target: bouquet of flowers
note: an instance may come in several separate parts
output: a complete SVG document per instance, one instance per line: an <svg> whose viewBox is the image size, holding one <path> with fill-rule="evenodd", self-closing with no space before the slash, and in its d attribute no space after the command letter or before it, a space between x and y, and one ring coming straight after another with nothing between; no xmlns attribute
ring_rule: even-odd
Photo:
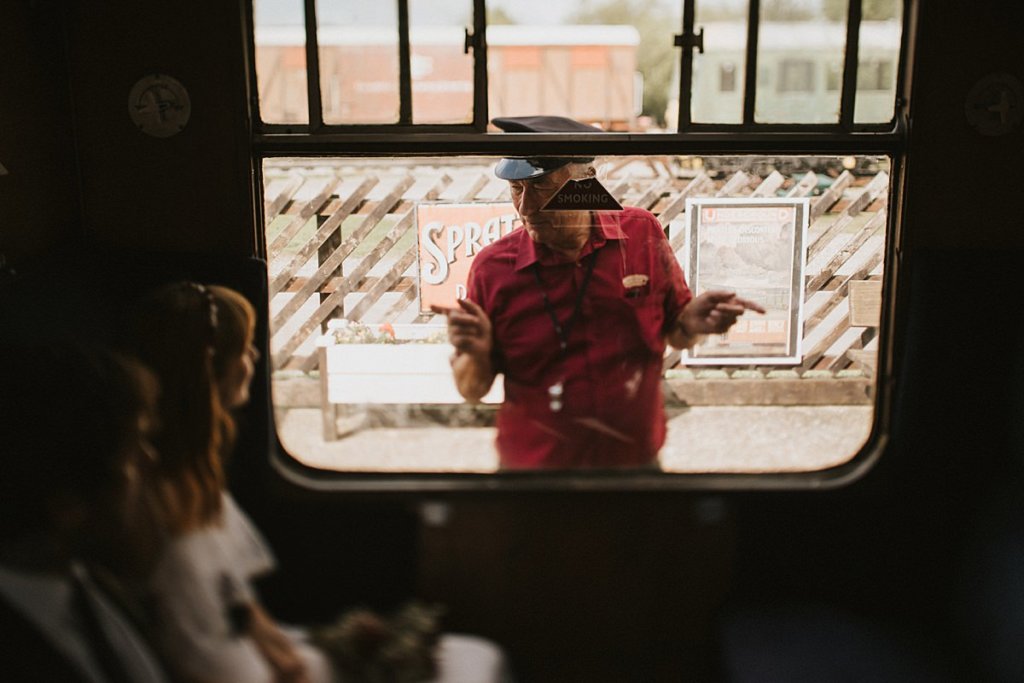
<svg viewBox="0 0 1024 683"><path fill-rule="evenodd" d="M347 683L420 683L434 678L437 674L435 651L439 635L440 617L443 611L439 606L411 603L390 617L384 617L370 610L359 608L344 613L335 623L312 630L310 640L330 658L341 680Z"/></svg>

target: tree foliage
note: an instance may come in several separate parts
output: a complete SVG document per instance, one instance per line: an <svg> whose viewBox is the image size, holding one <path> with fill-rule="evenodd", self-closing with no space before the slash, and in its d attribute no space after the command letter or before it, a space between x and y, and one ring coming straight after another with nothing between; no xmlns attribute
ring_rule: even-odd
<svg viewBox="0 0 1024 683"><path fill-rule="evenodd" d="M637 57L639 71L643 74L644 84L642 114L651 117L660 124L664 124L665 112L672 90L679 85L673 82L674 65L680 58L673 45L673 34L681 30L681 21L666 4L657 0L604 0L599 2L585 2L565 19L568 23L589 24L633 25L640 35Z"/></svg>
<svg viewBox="0 0 1024 683"><path fill-rule="evenodd" d="M861 10L862 14L862 20L871 21L880 21L900 18L900 7L900 0L862 0ZM823 11L825 18L832 21L844 21L847 16L849 0L824 0Z"/></svg>
<svg viewBox="0 0 1024 683"><path fill-rule="evenodd" d="M850 0L821 0L820 4L806 0L764 0L761 5L762 11L762 19L769 21L805 21L823 18L829 21L841 22L846 20ZM862 0L862 19L868 21L879 21L900 18L900 0Z"/></svg>
<svg viewBox="0 0 1024 683"><path fill-rule="evenodd" d="M814 7L803 0L767 0L761 4L761 19L767 21L807 21L815 18ZM847 0L837 0L842 4Z"/></svg>

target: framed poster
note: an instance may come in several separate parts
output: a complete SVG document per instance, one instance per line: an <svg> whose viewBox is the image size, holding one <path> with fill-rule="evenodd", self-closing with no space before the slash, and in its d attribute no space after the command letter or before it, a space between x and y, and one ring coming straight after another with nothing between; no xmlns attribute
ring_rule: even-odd
<svg viewBox="0 0 1024 683"><path fill-rule="evenodd" d="M420 202L415 207L418 242L418 277L421 312L429 312L432 303L447 307L457 307L457 299L465 296L470 263L480 250L513 230L517 214L511 202L475 203Z"/></svg>
<svg viewBox="0 0 1024 683"><path fill-rule="evenodd" d="M739 296L760 303L767 311L766 315L746 312L725 335L710 335L689 351L688 365L800 364L801 360L806 239L809 217L809 200L784 198L691 198L686 200L687 262L685 269L694 294L720 289L735 291Z"/></svg>

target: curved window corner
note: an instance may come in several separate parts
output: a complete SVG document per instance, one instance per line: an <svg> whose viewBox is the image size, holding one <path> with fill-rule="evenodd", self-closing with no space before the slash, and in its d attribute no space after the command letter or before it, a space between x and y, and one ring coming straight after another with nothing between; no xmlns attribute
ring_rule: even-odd
<svg viewBox="0 0 1024 683"><path fill-rule="evenodd" d="M657 462L660 472L691 474L819 472L847 464L866 444L874 425L891 184L890 159L876 156L661 156L598 157L597 177L622 205L646 208L657 218L690 287L696 292L727 287L767 308L766 315L744 315L725 337L713 337L687 352L666 351L661 378L668 432ZM270 294L272 388L279 438L290 455L308 467L348 473L492 473L501 469L494 445L500 385L478 405L466 404L454 389L444 317L429 312L422 301L464 296L469 265L481 249L518 229L506 182L494 178L495 158L422 159L398 157L350 158L268 158L263 169Z"/></svg>

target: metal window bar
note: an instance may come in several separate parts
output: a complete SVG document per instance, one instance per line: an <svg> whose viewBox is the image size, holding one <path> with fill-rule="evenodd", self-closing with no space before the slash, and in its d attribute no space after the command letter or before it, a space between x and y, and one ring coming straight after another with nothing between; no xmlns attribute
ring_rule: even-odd
<svg viewBox="0 0 1024 683"><path fill-rule="evenodd" d="M848 0L847 29L840 110L840 126L845 129L853 129L854 119L857 89L857 77L859 65L859 41L862 12L861 0Z"/></svg>
<svg viewBox="0 0 1024 683"><path fill-rule="evenodd" d="M473 126L478 131L485 131L489 120L488 105L487 49L486 34L486 15L485 0L473 0L473 29L471 34L467 36L466 49L473 49L474 69Z"/></svg>
<svg viewBox="0 0 1024 683"><path fill-rule="evenodd" d="M409 26L408 0L397 0L398 10L399 56L399 89L400 99L399 124L406 125L412 125L412 86Z"/></svg>
<svg viewBox="0 0 1024 683"><path fill-rule="evenodd" d="M755 109L757 82L757 65L759 30L760 14L760 0L749 0L747 48L745 74L743 112L743 122L745 126L755 125Z"/></svg>
<svg viewBox="0 0 1024 683"><path fill-rule="evenodd" d="M316 16L316 0L304 0L304 12L306 47L307 94L309 130L314 132L323 127L323 117L321 99L321 87L319 61L318 32L318 24Z"/></svg>
<svg viewBox="0 0 1024 683"><path fill-rule="evenodd" d="M675 45L681 48L679 107L677 119L677 130L682 131L688 129L692 121L692 86L693 52L696 37L694 33L695 0L684 0L682 27L682 35L676 36ZM702 40L700 49L703 53Z"/></svg>

